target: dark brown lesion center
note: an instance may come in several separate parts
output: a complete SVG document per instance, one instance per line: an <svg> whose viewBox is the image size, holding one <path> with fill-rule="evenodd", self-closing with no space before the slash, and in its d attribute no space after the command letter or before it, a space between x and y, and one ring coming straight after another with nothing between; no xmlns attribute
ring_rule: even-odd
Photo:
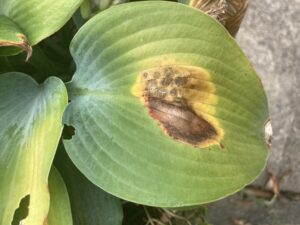
<svg viewBox="0 0 300 225"><path fill-rule="evenodd" d="M197 115L192 109L187 106L183 104L173 104L162 100L157 98L149 98L148 103L149 111L151 116L159 121L169 135L175 139L195 145L212 138L216 135L216 130L205 120Z"/></svg>

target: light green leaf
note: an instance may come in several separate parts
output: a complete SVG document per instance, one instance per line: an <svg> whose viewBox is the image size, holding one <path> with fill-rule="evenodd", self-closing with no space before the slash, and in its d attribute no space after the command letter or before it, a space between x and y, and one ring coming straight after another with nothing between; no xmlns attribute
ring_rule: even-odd
<svg viewBox="0 0 300 225"><path fill-rule="evenodd" d="M268 119L267 100L259 78L246 57L234 40L225 29L211 17L192 8L178 3L152 1L125 4L113 7L99 14L86 23L73 39L70 49L77 66L73 79L67 86L71 101L64 115L64 123L75 128L75 134L70 140L65 139L64 144L71 159L86 177L106 191L126 200L148 205L164 207L182 207L202 204L222 198L239 190L254 180L264 167L268 153L264 138L264 125ZM171 78L170 84L166 84L167 79Z"/></svg>
<svg viewBox="0 0 300 225"><path fill-rule="evenodd" d="M42 0L44 1L36 0L0 0L0 47L1 45L1 40L4 39L7 33L2 32L2 30L9 30L10 36L14 36L7 40L12 41L17 38L19 45L21 42L21 48L27 49L54 33L62 27L71 17L75 11L81 4L82 0L68 0L67 2L64 0ZM8 55L15 54L17 51L9 51L6 49L0 51ZM11 46L16 46L16 44L12 42ZM21 34L17 33L21 31Z"/></svg>
<svg viewBox="0 0 300 225"><path fill-rule="evenodd" d="M69 192L72 210L74 225L121 225L123 217L123 211L121 201L115 197L105 192L93 184L79 172L77 168L73 164L69 158L61 144L60 148L59 148L55 163L57 167L61 172L67 186L68 192Z"/></svg>
<svg viewBox="0 0 300 225"><path fill-rule="evenodd" d="M50 169L61 133L62 127L62 115L67 103L67 96L66 89L63 83L57 78L52 77L46 80L43 85L38 85L34 80L25 74L12 72L0 75L0 175L0 225L7 225L15 224L19 225L20 221L24 224L29 225L41 225L46 219L49 208L49 196L47 184L48 176Z"/></svg>
<svg viewBox="0 0 300 225"><path fill-rule="evenodd" d="M50 202L50 207L48 217L48 225L73 225L72 218L71 208L68 194L67 189L63 180L57 169L54 167L52 167L50 172L49 179Z"/></svg>

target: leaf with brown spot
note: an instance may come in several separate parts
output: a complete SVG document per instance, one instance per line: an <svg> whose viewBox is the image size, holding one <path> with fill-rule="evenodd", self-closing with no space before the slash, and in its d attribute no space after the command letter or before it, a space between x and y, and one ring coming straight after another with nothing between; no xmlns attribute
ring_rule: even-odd
<svg viewBox="0 0 300 225"><path fill-rule="evenodd" d="M208 114L212 112L203 108L196 107L197 103L217 104L218 98L211 95L215 93L215 88L212 82L209 82L211 78L210 74L203 69L189 66L179 65L162 66L141 72L132 90L133 95L138 96L148 109L150 116L159 121L159 123L164 129L165 133L177 140L199 147L207 147L211 145L215 145L219 143L223 137L223 130L218 126L219 122L215 118L211 117L209 122L203 117L204 113Z"/></svg>
<svg viewBox="0 0 300 225"><path fill-rule="evenodd" d="M249 61L232 37L215 19L200 11L186 5L164 1L147 1L130 3L112 7L98 14L86 23L75 36L70 45L70 51L76 63L76 71L71 82L66 85L71 101L64 115L64 123L75 128L75 135L70 139L63 140L67 153L78 169L93 183L108 192L123 199L142 204L163 207L181 207L198 205L217 200L237 191L254 180L264 167L268 153L264 138L264 126L269 116L266 96L259 79Z"/></svg>

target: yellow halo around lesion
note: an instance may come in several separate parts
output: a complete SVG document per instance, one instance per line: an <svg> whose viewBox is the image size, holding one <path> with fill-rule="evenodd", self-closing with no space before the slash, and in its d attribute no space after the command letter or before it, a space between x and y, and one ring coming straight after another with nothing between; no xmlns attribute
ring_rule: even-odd
<svg viewBox="0 0 300 225"><path fill-rule="evenodd" d="M210 73L203 68L183 65L166 65L148 69L140 72L131 90L132 94L137 97L147 106L147 101L151 98L155 98L168 103L181 107L183 104L191 109L195 113L211 125L214 129L216 134L212 137L198 143L195 147L207 147L213 145L221 145L222 147L221 141L224 135L224 132L217 118L213 117L216 113L216 108L219 99L216 93L216 89Z"/></svg>

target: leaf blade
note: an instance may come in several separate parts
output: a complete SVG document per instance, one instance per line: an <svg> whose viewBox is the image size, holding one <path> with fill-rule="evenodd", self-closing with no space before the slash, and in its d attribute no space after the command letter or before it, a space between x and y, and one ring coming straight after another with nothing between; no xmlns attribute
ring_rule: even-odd
<svg viewBox="0 0 300 225"><path fill-rule="evenodd" d="M72 220L72 216L70 203L68 194L67 189L63 180L58 170L54 167L52 167L50 172L49 179L50 201L50 207L48 215L48 225L71 225L73 224Z"/></svg>
<svg viewBox="0 0 300 225"><path fill-rule="evenodd" d="M18 207L20 202L25 196L29 196L29 214L21 220L31 225L39 224L43 223L47 215L49 207L49 195L47 189L47 179L58 142L62 129L61 118L67 102L67 94L64 84L58 79L53 77L46 80L44 84L40 86L25 74L12 72L0 75L0 89L1 95L0 112L0 124L1 128L0 139L0 177L1 181L0 190L0 212L1 224L11 224L15 211Z"/></svg>
<svg viewBox="0 0 300 225"><path fill-rule="evenodd" d="M212 18L194 9L178 4L166 2L148 2L146 3L131 3L111 8L96 16L84 25L72 41L70 49L77 66L73 79L67 86L71 102L64 116L65 123L75 127L75 136L70 140L64 140L64 144L70 157L75 164L91 181L110 193L127 200L148 205L164 207L180 207L197 205L217 200L237 191L255 179L264 166L268 154L263 136L264 124L268 118L267 100L259 79L245 55L227 31ZM220 144L202 148L196 148L170 138L149 114L149 110L131 91L142 71L152 69L177 66L187 67L192 66L206 71L208 75L203 82L212 84L213 88L206 94L211 96L201 103L201 98L193 103L205 119L218 121L217 126L224 130L225 135Z"/></svg>
<svg viewBox="0 0 300 225"><path fill-rule="evenodd" d="M62 144L62 142L59 146L58 153L56 157L55 164L59 168L64 179L70 196L74 225L84 225L88 224L99 225L121 225L123 218L123 213L122 204L120 200L113 196L105 192L90 182L74 165L71 161L66 153Z"/></svg>

